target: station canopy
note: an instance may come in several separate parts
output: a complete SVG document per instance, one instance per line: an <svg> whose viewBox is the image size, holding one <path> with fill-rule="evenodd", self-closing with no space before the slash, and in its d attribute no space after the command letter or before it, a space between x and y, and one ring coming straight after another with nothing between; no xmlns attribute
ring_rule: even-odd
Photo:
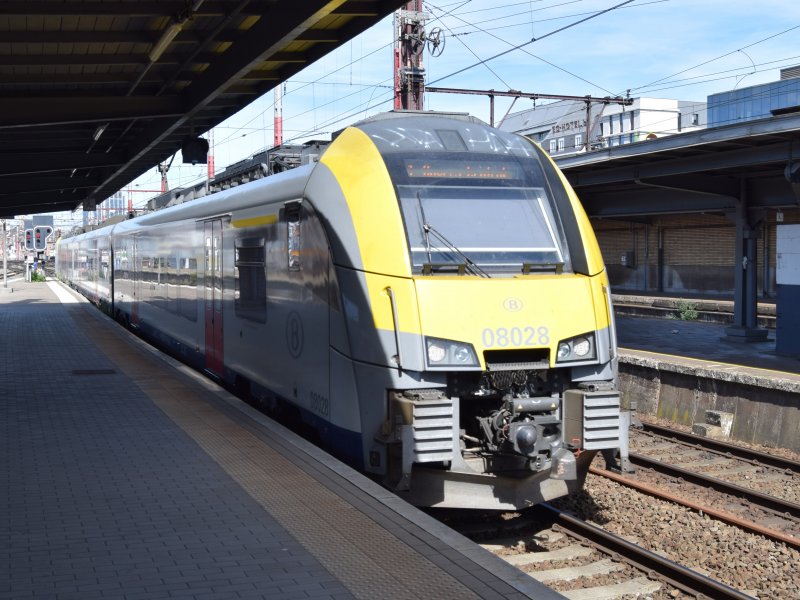
<svg viewBox="0 0 800 600"><path fill-rule="evenodd" d="M0 217L77 209L81 204L89 211L142 174L172 156L178 150L294 74L379 21L404 3L397 0L232 0L152 1L130 0L10 0L0 5Z"/></svg>

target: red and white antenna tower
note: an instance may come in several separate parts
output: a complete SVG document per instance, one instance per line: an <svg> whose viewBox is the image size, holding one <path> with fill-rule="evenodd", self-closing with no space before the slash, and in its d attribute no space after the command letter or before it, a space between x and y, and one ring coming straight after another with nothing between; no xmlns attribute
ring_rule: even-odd
<svg viewBox="0 0 800 600"><path fill-rule="evenodd" d="M209 151L207 157L207 176L208 180L213 179L215 174L214 159L214 144L213 129L208 131Z"/></svg>
<svg viewBox="0 0 800 600"><path fill-rule="evenodd" d="M428 16L423 10L423 0L411 0L405 4L403 8L394 13L394 34L395 38L394 57L394 109L423 110L424 106L425 71L423 64L422 55L425 44L425 37L424 26Z"/></svg>
<svg viewBox="0 0 800 600"><path fill-rule="evenodd" d="M274 88L274 147L280 146L283 142L282 121L282 108L283 86L284 85L280 84Z"/></svg>

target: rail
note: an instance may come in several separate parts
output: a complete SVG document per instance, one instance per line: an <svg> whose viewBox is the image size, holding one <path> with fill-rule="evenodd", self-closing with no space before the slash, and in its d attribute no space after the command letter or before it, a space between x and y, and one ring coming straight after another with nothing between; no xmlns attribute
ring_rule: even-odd
<svg viewBox="0 0 800 600"><path fill-rule="evenodd" d="M679 431L653 424L643 424L643 430L666 438L670 438L705 449L749 461L759 464L792 471L800 475L800 462L787 459L730 443L699 436L686 432Z"/></svg>
<svg viewBox="0 0 800 600"><path fill-rule="evenodd" d="M592 544L642 570L656 574L673 586L689 594L701 595L722 600L752 600L752 597L711 578L707 577L673 561L638 546L626 540L545 503L539 506L552 513L557 524L565 531Z"/></svg>

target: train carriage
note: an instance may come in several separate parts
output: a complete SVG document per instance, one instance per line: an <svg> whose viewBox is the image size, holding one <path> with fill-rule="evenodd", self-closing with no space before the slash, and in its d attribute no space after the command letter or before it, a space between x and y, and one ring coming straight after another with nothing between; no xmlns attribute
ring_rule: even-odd
<svg viewBox="0 0 800 600"><path fill-rule="evenodd" d="M546 154L525 138L497 131L470 117L421 113L389 113L341 131L315 163L59 242L57 272L114 315L196 366L272 406L294 415L322 446L418 505L507 509L527 507L580 489L594 450L619 448L624 442L616 383L616 344L606 273L592 229L573 191ZM88 256L78 269L75 256Z"/></svg>

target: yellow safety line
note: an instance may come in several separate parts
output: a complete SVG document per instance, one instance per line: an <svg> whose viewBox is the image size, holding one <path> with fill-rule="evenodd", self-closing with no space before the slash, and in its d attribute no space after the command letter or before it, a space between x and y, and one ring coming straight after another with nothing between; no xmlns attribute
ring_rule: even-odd
<svg viewBox="0 0 800 600"><path fill-rule="evenodd" d="M800 373L795 373L746 365L743 365L735 363L729 363L718 361L712 361L690 357L637 349L619 347L618 350L624 352L635 352L648 354L656 356L664 356L703 363L710 364L744 368L772 373L779 373L796 377L800 377Z"/></svg>

